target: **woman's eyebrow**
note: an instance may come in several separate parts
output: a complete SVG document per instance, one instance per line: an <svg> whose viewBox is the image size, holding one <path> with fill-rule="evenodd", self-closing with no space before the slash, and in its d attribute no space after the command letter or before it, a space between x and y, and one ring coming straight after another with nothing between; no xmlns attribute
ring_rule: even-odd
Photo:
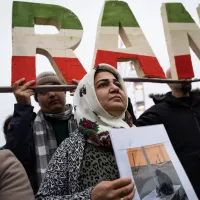
<svg viewBox="0 0 200 200"><path fill-rule="evenodd" d="M100 82L102 81L107 82L109 82L109 79L102 79L98 81L95 83L95 85Z"/></svg>
<svg viewBox="0 0 200 200"><path fill-rule="evenodd" d="M102 79L98 81L95 83L95 85L100 82L102 81L107 82L109 82L110 79ZM112 78L113 82L117 82L119 80L115 79L113 79Z"/></svg>

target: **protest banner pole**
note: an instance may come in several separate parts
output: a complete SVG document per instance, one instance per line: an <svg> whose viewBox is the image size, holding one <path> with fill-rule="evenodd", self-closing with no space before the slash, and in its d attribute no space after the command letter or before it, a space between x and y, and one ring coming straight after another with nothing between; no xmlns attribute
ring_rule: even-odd
<svg viewBox="0 0 200 200"><path fill-rule="evenodd" d="M36 92L40 92L55 91L71 91L76 89L77 85L41 85L43 86L30 87L30 89L32 89ZM13 89L12 86L0 86L0 93L13 93Z"/></svg>
<svg viewBox="0 0 200 200"><path fill-rule="evenodd" d="M129 77L127 78L123 78L124 82L142 82L157 83L184 83L199 82L200 80L200 79L193 79L177 80L171 79L155 78L133 78Z"/></svg>
<svg viewBox="0 0 200 200"><path fill-rule="evenodd" d="M155 78L136 78L126 77L128 78L123 78L124 82L141 82L158 83L178 83L187 83L196 82L200 82L200 79L196 79L178 80L169 79ZM43 85L41 86L31 87L35 92L39 92L56 91L72 91L76 89L77 85ZM0 86L0 93L13 93L13 89L12 86Z"/></svg>

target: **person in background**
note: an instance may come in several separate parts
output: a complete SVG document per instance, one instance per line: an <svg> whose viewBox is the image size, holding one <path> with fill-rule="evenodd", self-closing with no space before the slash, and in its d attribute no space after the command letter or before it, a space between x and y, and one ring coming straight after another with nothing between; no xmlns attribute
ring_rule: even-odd
<svg viewBox="0 0 200 200"><path fill-rule="evenodd" d="M156 104L147 110L141 115L137 121L137 126L142 126L159 124L163 124L167 132L171 142L178 157L181 162L184 169L190 181L193 186L198 198L200 198L200 184L199 180L200 174L200 125L200 90L191 91L191 83L185 83L183 84L169 84L171 91L164 95L160 96L154 96ZM171 78L171 72L169 69L166 74L167 78Z"/></svg>
<svg viewBox="0 0 200 200"><path fill-rule="evenodd" d="M6 141L7 139L7 134L10 127L10 122L12 119L12 115L9 115L5 120L3 126L3 131L5 139ZM0 147L0 150L5 149L5 146L1 146L3 147Z"/></svg>
<svg viewBox="0 0 200 200"><path fill-rule="evenodd" d="M0 199L3 200L35 200L34 196L33 191L32 189L26 173L23 167L20 162L19 162L11 151L7 150L4 150L0 151Z"/></svg>
<svg viewBox="0 0 200 200"><path fill-rule="evenodd" d="M133 124L136 124L136 117L135 117L133 108L132 103L130 98L128 96L128 105L127 110L130 114L132 118Z"/></svg>
<svg viewBox="0 0 200 200"><path fill-rule="evenodd" d="M74 95L74 111L78 126L77 132L71 137L63 141L63 142L56 151L46 170L44 181L43 181L36 197L37 200L62 200L60 199L71 200L79 199L86 200L132 200L135 191L134 189L134 185L131 178L120 178L118 169L113 150L109 133L112 128L129 128L133 126L131 115L127 111L128 99L124 83L120 75L114 67L104 64L99 64L97 68L90 71L79 83Z"/></svg>
<svg viewBox="0 0 200 200"><path fill-rule="evenodd" d="M30 87L34 85L35 81L31 81L24 84L25 79L19 79L13 86L14 94L17 102L14 106L14 112L13 117L10 123L10 128L7 135L7 139L6 148L11 150L23 165L27 173L35 194L36 193L41 182L47 166L54 152L64 139L69 137L76 129L72 112L72 106L66 103L66 91L57 91L41 92L35 93ZM61 83L58 77L52 72L43 72L37 76L36 81L36 86L45 85L60 85ZM33 110L34 108L31 104L31 97L33 94L40 107L40 111L36 114Z"/></svg>

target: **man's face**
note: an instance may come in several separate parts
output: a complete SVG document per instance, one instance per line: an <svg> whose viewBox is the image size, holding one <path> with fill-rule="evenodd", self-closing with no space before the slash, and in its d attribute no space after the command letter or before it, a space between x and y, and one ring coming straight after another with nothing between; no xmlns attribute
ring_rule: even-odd
<svg viewBox="0 0 200 200"><path fill-rule="evenodd" d="M173 84L168 84L172 91L181 92L185 94L186 94L191 91L192 86L191 83L175 83ZM166 75L166 76L168 79L172 79L171 73L170 69L168 69Z"/></svg>
<svg viewBox="0 0 200 200"><path fill-rule="evenodd" d="M50 91L48 92L39 92L37 95L38 102L40 106L42 111L46 113L51 113L55 114L56 113L60 113L65 111L66 99L66 95L65 91ZM47 83L44 85L56 85L53 83Z"/></svg>
<svg viewBox="0 0 200 200"><path fill-rule="evenodd" d="M179 83L175 84L169 84L170 87L172 91L178 91L183 93L186 94L191 91L192 86L191 83Z"/></svg>

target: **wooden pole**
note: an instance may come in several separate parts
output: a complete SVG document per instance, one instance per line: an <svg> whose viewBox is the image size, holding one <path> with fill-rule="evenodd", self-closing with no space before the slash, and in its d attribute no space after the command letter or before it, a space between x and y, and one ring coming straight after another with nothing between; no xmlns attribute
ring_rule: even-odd
<svg viewBox="0 0 200 200"><path fill-rule="evenodd" d="M141 82L158 83L164 83L162 84L171 83L187 83L196 82L200 82L200 79L196 79L180 80L165 79L157 78L134 78L129 77L122 79L126 82ZM39 92L56 91L72 91L76 89L77 85L43 85L41 86L31 87L35 92ZM0 86L0 93L13 93L13 88L10 86Z"/></svg>
<svg viewBox="0 0 200 200"><path fill-rule="evenodd" d="M29 88L32 89L36 92L40 92L55 91L71 91L76 89L77 85L41 85L43 86L31 87ZM13 92L13 88L10 86L1 86L0 89L0 93L11 93Z"/></svg>
<svg viewBox="0 0 200 200"><path fill-rule="evenodd" d="M194 79L178 80L170 79L154 78L124 78L123 80L126 82L143 82L158 83L184 83L199 82L200 80L200 79Z"/></svg>

